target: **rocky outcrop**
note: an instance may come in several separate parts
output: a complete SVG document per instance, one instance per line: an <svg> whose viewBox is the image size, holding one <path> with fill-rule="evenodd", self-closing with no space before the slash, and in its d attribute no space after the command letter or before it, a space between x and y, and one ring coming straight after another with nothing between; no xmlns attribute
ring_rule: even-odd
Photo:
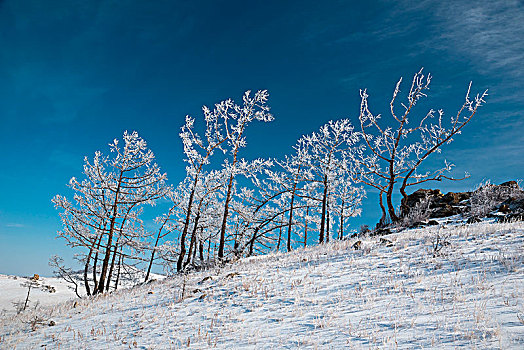
<svg viewBox="0 0 524 350"><path fill-rule="evenodd" d="M402 200L402 209L401 217L406 217L415 210L419 211L426 210L428 218L441 218L463 213L467 207L467 202L471 196L471 192L449 192L443 195L439 189L419 189L407 197L407 200Z"/></svg>
<svg viewBox="0 0 524 350"><path fill-rule="evenodd" d="M520 198L509 198L502 203L498 208L499 212L504 214L506 219L524 220L524 197Z"/></svg>
<svg viewBox="0 0 524 350"><path fill-rule="evenodd" d="M524 190L521 189L516 181L509 181L498 185L490 184L486 184L471 192L449 192L443 195L439 189L420 189L409 195L402 203L401 218L413 217L418 215L426 219L433 218L442 218L460 214L471 219L472 222L479 218L489 216L494 216L504 219L518 219L522 220L524 217Z"/></svg>

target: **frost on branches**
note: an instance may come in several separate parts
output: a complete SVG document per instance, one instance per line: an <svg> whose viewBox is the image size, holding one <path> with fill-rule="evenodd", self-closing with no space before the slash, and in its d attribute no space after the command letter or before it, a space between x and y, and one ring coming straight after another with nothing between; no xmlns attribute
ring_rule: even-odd
<svg viewBox="0 0 524 350"><path fill-rule="evenodd" d="M73 176L68 185L74 192L74 198L72 202L59 194L52 199L56 208L61 210L60 216L64 227L58 235L66 240L70 246L82 248L83 280L87 295L99 294L109 290L111 283L116 290L123 266L140 260L148 247L147 239L150 234L144 230L140 216L143 205L154 205L156 200L166 195L170 189L166 183L167 177L154 162L155 157L152 151L148 149L145 141L135 132L131 133L125 132L123 136L123 143L116 139L110 145L110 156L105 156L98 150L91 162L86 156L84 167L85 179L79 180Z"/></svg>
<svg viewBox="0 0 524 350"><path fill-rule="evenodd" d="M357 146L360 140L360 134L355 131L348 118L335 121L331 121L321 127L319 131L302 137L298 142L299 147L307 150L307 155L305 165L308 170L308 176L306 180L312 185L305 197L318 203L320 207L320 216L318 216L319 236L319 244L330 239L330 224L334 214L333 210L335 206L341 214L339 231L343 235L344 216L356 215L359 211L345 210L341 209L351 203L351 207L358 207L364 195L362 188L354 188L353 184L356 177L355 168L350 161L353 153L357 151ZM336 187L346 186L346 189ZM336 201L340 203L335 205Z"/></svg>
<svg viewBox="0 0 524 350"><path fill-rule="evenodd" d="M176 260L176 271L180 272L190 266L204 265L212 259L211 244L218 245L217 258L223 260L225 256L226 242L233 241L233 246L238 252L245 230L239 230L240 217L235 209L232 213L231 207L241 207L235 200L237 192L237 176L241 174L244 178L253 179L265 167L271 165L270 161L259 159L248 161L240 157L239 151L247 145L245 130L252 121L271 122L273 118L267 105L268 93L264 89L252 94L249 90L244 94L242 104L236 104L233 100L228 99L215 104L214 108L203 107L205 127L201 136L196 130L195 119L188 116L180 134L184 148L187 175L183 183L183 194L177 209L178 222L171 223L179 226L178 250L168 243L163 246L165 258ZM204 258L204 247L207 242L207 259ZM195 259L197 251L199 259ZM215 160L219 157L220 163Z"/></svg>
<svg viewBox="0 0 524 350"><path fill-rule="evenodd" d="M59 234L70 246L82 249L79 258L83 267L81 280L88 295L102 293L118 286L123 270L130 266L144 270L147 282L154 265L162 265L167 273L178 273L240 258L284 249L288 251L315 241L321 243L334 239L344 239L348 234L351 217L358 216L365 193L363 185L371 186L380 192L381 224L386 224L387 217L396 222L402 214L395 211L392 198L396 185L405 198L407 188L427 182L453 178L446 173L453 167L446 162L443 168L425 172L419 170L426 159L452 141L470 121L484 101L486 92L471 99L469 87L463 104L457 114L445 121L443 110L431 110L418 120L411 118L416 103L426 95L431 79L420 70L414 77L404 103L399 103L402 78L396 85L390 104L391 119L384 123L379 114L373 114L368 105L368 93L362 89L358 131L348 119L330 120L316 131L300 137L290 153L279 159L243 158L242 151L247 146L246 131L253 122L270 122L274 119L268 107L268 91L246 92L238 105L231 98L215 104L213 108L204 107L201 120L187 116L179 133L183 146L186 175L174 189L167 185L165 176L154 162L154 155L136 132L123 134L123 142L116 140L110 144L109 156L96 151L93 159L85 159L83 180L71 179L69 186L75 193L72 201L58 194L53 200L60 213L64 228ZM146 232L140 216L144 205L153 205L159 198L165 198L170 204L168 211L157 216L155 229ZM73 270L61 266L62 260L57 258L53 262L58 271L74 284Z"/></svg>
<svg viewBox="0 0 524 350"><path fill-rule="evenodd" d="M232 198L234 181L237 175L242 174L246 175L253 174L269 163L263 160L259 159L253 162L249 162L239 157L239 151L247 145L245 134L246 129L251 122L256 121L269 122L273 120L273 116L269 112L269 108L267 102L269 95L266 90L259 90L253 96L249 90L243 95L243 105L238 105L229 100L216 105L213 113L223 118L226 134L228 139L226 152L227 156L223 164L223 171L225 171L227 178L227 183L225 189L225 197L223 205L223 212L219 238L218 259L223 259L226 237L226 232L230 206Z"/></svg>
<svg viewBox="0 0 524 350"><path fill-rule="evenodd" d="M427 96L432 75L424 76L421 69L413 78L411 86L405 101L398 106L397 97L399 96L402 78L396 84L390 104L390 122L381 123L381 115L371 113L368 104L368 95L366 90L360 90L361 102L359 118L362 136L366 147L355 154L353 160L359 168L360 178L362 182L378 190L382 215L381 223L384 224L388 215L393 222L399 221L399 217L395 210L392 200L395 183L400 184L400 192L405 199L407 197L406 188L430 181L440 181L444 179L458 180L447 175L453 165L446 162L444 167L436 170L424 172L418 172L419 167L431 154L441 151L441 147L452 142L454 136L460 134L463 128L474 116L487 95L487 90L471 100L470 96L471 82L467 90L464 103L459 109L456 115L445 121L443 110L430 110L419 120L410 118L416 103L422 98ZM383 198L386 194L386 206L384 206Z"/></svg>

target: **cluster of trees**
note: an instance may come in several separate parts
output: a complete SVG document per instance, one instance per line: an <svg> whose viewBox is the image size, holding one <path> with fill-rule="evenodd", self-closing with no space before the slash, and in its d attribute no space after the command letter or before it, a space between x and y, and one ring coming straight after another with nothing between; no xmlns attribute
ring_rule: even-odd
<svg viewBox="0 0 524 350"><path fill-rule="evenodd" d="M146 143L136 132L124 134L122 146L117 139L111 144L109 156L96 151L93 161L85 157L84 180L70 179L69 187L75 192L73 202L58 194L52 201L60 209L63 228L59 235L72 247L80 248L79 260L83 267L81 279L88 296L118 288L123 271L145 270L142 277L147 280L155 263L162 263L168 272L177 272L274 250L289 250L316 241L322 243L334 239L343 239L348 233L348 219L360 214L360 206L365 194L363 186L367 185L378 190L383 224L389 219L395 222L400 218L391 201L395 184L400 183L400 192L405 196L407 187L428 181L444 179L451 166L424 173L416 172L422 162L452 139L471 119L482 102L486 93L470 101L468 88L465 103L445 127L442 111L427 113L416 125L407 127L412 108L428 88L431 77L425 79L421 71L416 74L400 114L396 110L395 102L400 90L400 81L396 86L391 103L391 112L395 125L379 126L380 115L374 115L369 110L366 91L361 91L360 129L356 130L348 119L331 121L298 140L291 153L280 159L244 159L241 152L247 145L246 130L253 122L271 122L273 118L269 111L267 91L246 92L240 105L229 99L216 104L213 109L203 107L202 126L188 115L180 132L186 165L186 178L175 187L168 183L166 174L162 173ZM169 201L170 208L156 219L157 228L153 231L145 229L141 216L144 206L153 205L160 199ZM54 264L62 275L70 276L72 272L63 266L60 259L54 258ZM387 210L382 202L386 195Z"/></svg>

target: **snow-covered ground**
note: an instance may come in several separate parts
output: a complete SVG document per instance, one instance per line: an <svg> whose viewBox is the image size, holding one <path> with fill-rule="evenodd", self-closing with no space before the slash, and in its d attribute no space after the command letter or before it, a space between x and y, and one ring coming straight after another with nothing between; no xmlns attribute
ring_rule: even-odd
<svg viewBox="0 0 524 350"><path fill-rule="evenodd" d="M61 279L56 278L40 277L37 281L38 287L31 289L27 306L28 309L38 308L40 306L53 306L65 301L76 298L74 291L68 287L67 283ZM30 277L25 277L11 276L0 274L0 317L11 315L16 313L16 304L21 302L24 303L26 299L28 291L27 287L21 285L29 281Z"/></svg>
<svg viewBox="0 0 524 350"><path fill-rule="evenodd" d="M29 349L33 348L128 349L212 348L231 349L243 348L256 349L310 348L326 349L409 348L524 349L524 222L507 224L478 224L415 229L388 236L362 239L360 249L351 248L356 240L340 241L290 253L245 259L221 269L211 270L154 282L107 295L30 310L19 315L5 315L0 321L0 348ZM434 249L437 234L444 243Z"/></svg>

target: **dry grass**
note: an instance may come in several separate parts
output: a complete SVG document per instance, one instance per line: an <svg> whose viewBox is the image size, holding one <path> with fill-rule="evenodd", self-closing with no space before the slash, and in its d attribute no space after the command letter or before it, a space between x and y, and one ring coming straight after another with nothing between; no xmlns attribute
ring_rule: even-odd
<svg viewBox="0 0 524 350"><path fill-rule="evenodd" d="M72 303L58 305L51 309L41 309L0 321L0 347L17 348L36 348L44 345L50 348L140 348L144 349L187 348L201 349L208 348L420 348L521 348L524 344L524 276L523 271L524 223L490 224L480 224L411 230L387 237L393 242L392 248L381 244L377 238L364 239L360 250L351 249L354 241L342 241L295 251L290 254L274 254L264 257L243 260L222 269L202 272L87 300L81 300L74 308ZM52 317L58 324L53 327L41 325L33 333L26 322L37 313L46 319ZM450 244L442 247L438 254L433 254L436 235L444 236Z"/></svg>

